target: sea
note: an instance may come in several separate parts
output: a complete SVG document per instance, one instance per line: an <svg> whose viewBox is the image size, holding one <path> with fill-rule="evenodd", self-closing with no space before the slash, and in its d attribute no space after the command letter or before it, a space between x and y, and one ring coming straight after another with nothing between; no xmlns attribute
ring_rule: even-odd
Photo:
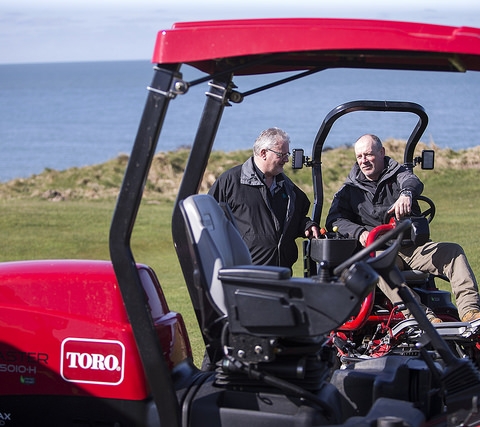
<svg viewBox="0 0 480 427"><path fill-rule="evenodd" d="M0 64L0 182L29 177L48 169L60 170L102 163L124 153L130 153L136 135L154 71L153 64L147 61L136 61L60 63L36 64ZM213 149L227 151L251 148L256 137L263 129L274 126L284 128L291 137L291 148L304 148L306 156L311 152L312 144L325 116L339 104L355 100L410 101L422 105L429 116L429 125L420 140L439 147L460 150L480 145L480 72L455 73L412 71L329 69L246 97L241 104L232 104L225 109ZM324 147L350 146L363 133L374 133L383 138L407 139L418 119L412 114L356 112L343 117L333 125ZM171 101L156 151L172 151L192 145L208 89L207 82L191 86L186 94L178 96ZM272 75L234 78L238 92L245 93L293 74ZM200 75L196 69L186 66L181 71L186 82L194 82Z"/></svg>

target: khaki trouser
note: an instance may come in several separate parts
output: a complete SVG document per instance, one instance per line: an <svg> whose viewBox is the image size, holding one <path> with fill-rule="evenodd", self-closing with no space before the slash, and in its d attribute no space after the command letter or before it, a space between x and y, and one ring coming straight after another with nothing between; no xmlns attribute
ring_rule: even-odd
<svg viewBox="0 0 480 427"><path fill-rule="evenodd" d="M449 280L459 313L460 319L470 310L480 310L480 302L477 283L473 272L469 264L463 249L459 244L447 242L427 242L425 245L414 247L401 248L398 255L404 264L402 269L407 269L418 270L436 275L445 275ZM396 291L391 289L381 277L378 286L387 297L394 303L400 302L401 300ZM427 311L427 316L431 315L431 312ZM409 313L403 313L408 317Z"/></svg>

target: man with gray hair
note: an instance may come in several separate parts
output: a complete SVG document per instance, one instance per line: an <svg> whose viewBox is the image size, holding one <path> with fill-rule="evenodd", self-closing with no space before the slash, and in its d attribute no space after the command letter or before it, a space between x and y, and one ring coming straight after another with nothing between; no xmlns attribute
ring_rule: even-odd
<svg viewBox="0 0 480 427"><path fill-rule="evenodd" d="M307 216L310 207L310 203L305 193L296 186L284 173L284 165L288 162L290 154L289 149L290 139L287 133L278 128L270 128L263 131L256 140L253 147L253 155L242 165L236 166L222 174L208 191L217 201L227 203L234 217L240 233L250 251L253 263L257 265L273 265L291 268L298 258L297 237L319 237L319 227Z"/></svg>

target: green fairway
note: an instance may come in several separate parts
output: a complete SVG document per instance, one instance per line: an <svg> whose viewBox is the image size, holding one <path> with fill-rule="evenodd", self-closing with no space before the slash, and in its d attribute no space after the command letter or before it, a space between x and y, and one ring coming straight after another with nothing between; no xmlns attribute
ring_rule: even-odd
<svg viewBox="0 0 480 427"><path fill-rule="evenodd" d="M0 261L32 259L66 258L109 259L108 239L110 223L115 205L115 198L111 196L99 199L75 198L58 201L43 197L1 197L0 235L2 246ZM173 197L147 197L140 209L132 238L132 247L136 261L152 266L157 274L171 309L182 313L185 319L194 350L197 365L203 354L203 344L174 248L171 235L171 220ZM480 257L478 215L480 204L480 168L451 169L441 168L435 171L417 172L425 183L424 195L433 199L437 208L437 214L431 225L432 240L454 241L460 243L464 248L476 274L480 274ZM351 166L351 160L346 153L347 159L341 166L335 164L324 171L328 179L324 182L326 189L324 208L322 215L324 220L332 196L345 176L344 170ZM288 174L311 196L311 170L295 171L287 170ZM300 260L294 267L294 275L303 275L303 267ZM442 288L450 290L448 284L442 284ZM219 158L220 163L225 165L225 159ZM337 153L334 157L338 159L343 158Z"/></svg>

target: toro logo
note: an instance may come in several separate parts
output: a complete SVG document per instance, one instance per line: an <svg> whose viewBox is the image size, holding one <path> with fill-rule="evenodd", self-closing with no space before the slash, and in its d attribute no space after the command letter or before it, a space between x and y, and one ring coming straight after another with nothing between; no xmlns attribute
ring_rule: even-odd
<svg viewBox="0 0 480 427"><path fill-rule="evenodd" d="M60 369L63 379L70 382L110 385L118 385L123 381L124 375L125 349L124 345L118 341L80 338L67 338L62 342L61 351L61 365Z"/></svg>

